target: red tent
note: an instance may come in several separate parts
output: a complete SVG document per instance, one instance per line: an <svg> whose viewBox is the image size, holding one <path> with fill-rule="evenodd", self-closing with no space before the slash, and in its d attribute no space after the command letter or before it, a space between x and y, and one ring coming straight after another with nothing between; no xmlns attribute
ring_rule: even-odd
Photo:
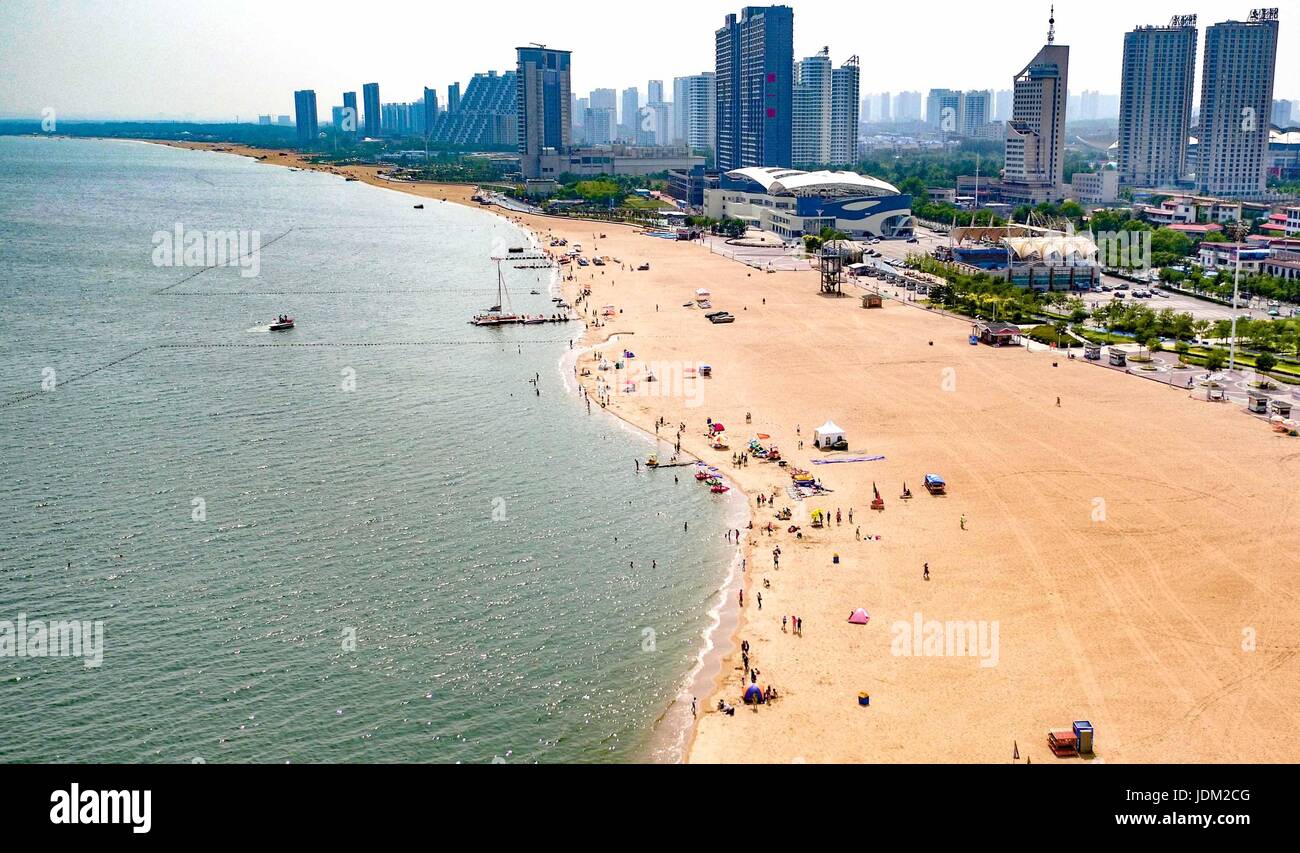
<svg viewBox="0 0 1300 853"><path fill-rule="evenodd" d="M864 608L859 608L852 612L848 620L850 624L864 625L868 624L870 616Z"/></svg>

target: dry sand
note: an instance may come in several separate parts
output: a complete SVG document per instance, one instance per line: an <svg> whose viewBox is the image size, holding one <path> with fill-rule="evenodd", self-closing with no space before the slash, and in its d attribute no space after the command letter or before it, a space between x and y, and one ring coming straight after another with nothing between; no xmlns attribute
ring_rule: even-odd
<svg viewBox="0 0 1300 853"><path fill-rule="evenodd" d="M1300 441L1276 435L1235 406L1193 400L1186 392L1045 353L968 346L967 325L902 303L864 311L857 300L822 297L814 272L763 274L694 245L651 238L625 226L509 215L544 237L549 231L630 265L651 262L649 273L591 267L572 271L594 290L589 306L615 305L621 313L587 335L597 342L616 332L642 365L713 365L715 375L687 394L676 379L612 397L611 411L650 432L657 417L688 424L682 449L716 463L748 495L779 490L776 506L791 506L805 538L748 531L747 601L715 695L700 698L701 714L688 758L694 762L1010 762L1016 744L1022 761L1053 762L1044 734L1083 718L1097 726L1097 760L1112 762L1276 762L1300 760L1300 623L1293 556L1300 546L1296 494ZM997 665L981 666L981 657L895 655L898 623L911 624L920 619L997 624ZM702 437L708 417L725 422L735 450L754 433L769 433L792 463L811 470L835 493L799 504L784 497L787 473L767 462L733 470L730 451L712 451ZM846 430L853 455L884 455L885 461L812 467L811 431L829 418ZM756 711L741 704L740 638L749 641L760 684L776 686L781 699ZM701 285L738 321L713 327L699 309L682 307ZM395 186L424 197L466 202L470 187ZM819 531L807 526L811 508L842 510L845 523ZM950 494L932 498L920 486L927 471L945 475ZM329 170L387 187L372 167ZM781 632L781 616L802 616L804 636ZM868 510L873 481L886 499L883 514ZM865 628L846 623L856 606L872 614ZM739 707L734 718L712 711L720 697ZM754 508L755 529L772 519L771 511ZM301 166L295 155L277 155L267 162ZM780 570L772 569L771 548L780 544ZM898 500L904 481L913 489L913 501ZM871 692L870 708L856 702L863 690ZM265 152L216 147L257 157Z"/></svg>

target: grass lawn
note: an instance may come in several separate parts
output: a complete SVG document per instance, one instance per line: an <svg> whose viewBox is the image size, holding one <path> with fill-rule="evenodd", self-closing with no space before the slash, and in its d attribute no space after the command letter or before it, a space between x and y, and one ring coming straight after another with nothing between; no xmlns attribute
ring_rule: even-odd
<svg viewBox="0 0 1300 853"><path fill-rule="evenodd" d="M636 195L630 195L624 199L623 206L630 208L642 210L651 210L674 209L673 205L657 199L643 197Z"/></svg>

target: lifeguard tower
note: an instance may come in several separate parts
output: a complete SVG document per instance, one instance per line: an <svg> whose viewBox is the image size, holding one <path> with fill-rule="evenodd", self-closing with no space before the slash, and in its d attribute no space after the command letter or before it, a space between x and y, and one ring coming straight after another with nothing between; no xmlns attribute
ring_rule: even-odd
<svg viewBox="0 0 1300 853"><path fill-rule="evenodd" d="M821 274L821 282L820 287L822 295L843 296L842 289L844 274L844 256L837 250L824 248L819 255Z"/></svg>

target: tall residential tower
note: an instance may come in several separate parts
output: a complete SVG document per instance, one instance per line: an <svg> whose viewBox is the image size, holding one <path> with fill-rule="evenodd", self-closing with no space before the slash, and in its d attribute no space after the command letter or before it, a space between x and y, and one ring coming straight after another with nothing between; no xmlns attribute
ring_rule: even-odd
<svg viewBox="0 0 1300 853"><path fill-rule="evenodd" d="M1198 33L1195 14L1174 17L1168 26L1141 26L1125 35L1124 44L1119 125L1119 178L1123 183L1146 187L1170 186L1179 181L1187 170L1187 143L1191 122Z"/></svg>
<svg viewBox="0 0 1300 853"><path fill-rule="evenodd" d="M1266 192L1266 176L1269 121L1271 117L1279 23L1277 9L1255 9L1246 22L1228 21L1207 28L1202 73L1202 90L1196 176L1198 190L1206 194L1235 197L1257 196Z"/></svg>

